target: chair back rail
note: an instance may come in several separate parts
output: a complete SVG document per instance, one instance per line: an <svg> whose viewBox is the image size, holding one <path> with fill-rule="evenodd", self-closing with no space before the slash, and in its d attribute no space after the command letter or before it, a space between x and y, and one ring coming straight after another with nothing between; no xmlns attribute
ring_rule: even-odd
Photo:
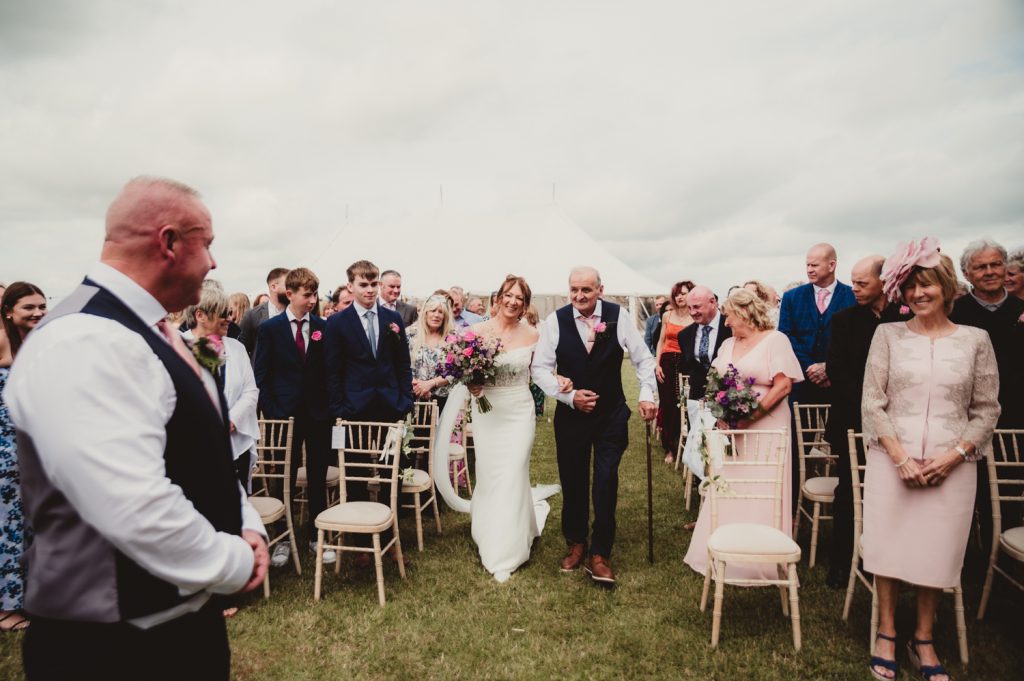
<svg viewBox="0 0 1024 681"><path fill-rule="evenodd" d="M269 488L271 481L282 481L285 506L289 507L291 491L290 479L292 463L291 459L294 428L294 418L284 419L259 419L258 424L260 436L256 444L257 459L253 475L252 496L271 495L272 491Z"/></svg>
<svg viewBox="0 0 1024 681"><path fill-rule="evenodd" d="M799 480L801 488L808 478L808 467L819 466L824 470L817 475L829 476L831 464L837 463L836 457L832 455L830 446L824 439L825 426L828 420L830 408L830 404L804 404L793 402L794 421L796 432L796 442L798 449Z"/></svg>
<svg viewBox="0 0 1024 681"><path fill-rule="evenodd" d="M772 522L771 526L778 530L782 529L782 498L784 467L786 452L787 432L784 428L776 430L725 430L715 431L726 438L725 452L720 466L712 466L712 475L719 475L725 481L726 489L720 492L714 483L708 485L711 516L710 532L718 528L719 504L740 500L749 501L762 501L770 505ZM745 473L749 470L764 470L764 476L752 477Z"/></svg>
<svg viewBox="0 0 1024 681"><path fill-rule="evenodd" d="M402 444L406 426L404 421L384 422L348 421L340 419L336 423L343 431L344 442L342 447L337 450L339 463L339 472L343 481L349 481L371 483L391 483L391 505L394 510L397 501L398 491L397 481ZM346 484L339 484L339 496L342 503L346 502Z"/></svg>

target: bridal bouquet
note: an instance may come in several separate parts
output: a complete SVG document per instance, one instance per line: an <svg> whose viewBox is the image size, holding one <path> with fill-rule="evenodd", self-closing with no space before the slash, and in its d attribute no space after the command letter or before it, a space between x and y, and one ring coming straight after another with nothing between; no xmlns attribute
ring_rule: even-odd
<svg viewBox="0 0 1024 681"><path fill-rule="evenodd" d="M443 347L445 354L444 359L438 364L438 375L451 380L455 383L484 385L493 384L496 375L495 360L501 349L500 341L486 339L470 330L460 335L451 334L446 337ZM478 398L479 411L486 414L492 407L485 395Z"/></svg>
<svg viewBox="0 0 1024 681"><path fill-rule="evenodd" d="M751 377L743 378L734 365L730 364L723 375L713 368L709 370L706 387L705 401L711 413L718 419L725 421L731 428L735 428L739 421L752 415L759 406L759 394L752 389L755 379Z"/></svg>

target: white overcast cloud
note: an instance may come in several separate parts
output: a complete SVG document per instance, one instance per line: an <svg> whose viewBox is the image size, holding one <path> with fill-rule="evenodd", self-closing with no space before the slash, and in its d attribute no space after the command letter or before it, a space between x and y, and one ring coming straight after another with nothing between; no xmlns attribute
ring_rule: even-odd
<svg viewBox="0 0 1024 681"><path fill-rule="evenodd" d="M756 276L778 286L802 277L806 246L825 239L837 245L843 279L857 256L890 252L897 241L933 233L955 256L969 239L988 234L1012 248L1024 243L1024 4L1010 0L631 2L214 2L43 0L0 5L0 280L29 279L57 297L68 292L100 250L104 208L126 179L142 173L172 176L199 188L215 216L217 275L229 288L256 292L270 266L309 264L346 224L394 238L387 226L436 212L443 184L445 209L499 215L544 206L555 193L559 209L632 267L667 285L684 276L719 288ZM425 249L442 239L477 238L481 257L503 237L482 227L472 235L418 234L396 240L395 249ZM340 262L316 266L324 283L337 283L355 252Z"/></svg>

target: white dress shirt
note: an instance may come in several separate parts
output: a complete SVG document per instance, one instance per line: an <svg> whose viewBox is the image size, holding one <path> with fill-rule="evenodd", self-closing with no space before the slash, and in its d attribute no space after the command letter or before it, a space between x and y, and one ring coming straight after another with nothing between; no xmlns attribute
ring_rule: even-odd
<svg viewBox="0 0 1024 681"><path fill-rule="evenodd" d="M289 306L285 310L289 324L291 337L294 339L296 334L296 326L295 321L300 318L303 322L302 327L302 334L304 342L304 347L308 353L310 340L310 316L308 312L301 318L295 316Z"/></svg>
<svg viewBox="0 0 1024 681"><path fill-rule="evenodd" d="M287 305L279 310L269 298L266 303L268 311L268 319L272 318L287 309Z"/></svg>
<svg viewBox="0 0 1024 681"><path fill-rule="evenodd" d="M540 326L540 337L536 348L532 365L532 379L547 395L555 397L559 401L572 407L575 390L564 393L558 391L558 382L555 376L556 360L556 352L559 341L560 331L557 315L552 312ZM628 354L640 384L639 402L653 402L656 389L655 361L638 330L621 313L616 327L618 343ZM591 328L584 322L580 313L574 307L573 315L580 338L586 344ZM593 316L600 322L603 301L598 300Z"/></svg>
<svg viewBox="0 0 1024 681"><path fill-rule="evenodd" d="M134 624L146 628L199 609L213 593L235 593L250 579L254 553L244 538L215 530L165 474L166 425L175 409L176 395L170 375L145 340L116 321L89 314L71 314L48 323L31 334L19 354L3 396L15 423L34 438L42 468L55 488L59 489L86 522L129 558L154 575L177 586L181 594L196 596L173 609L134 620ZM100 262L91 269L89 277L127 305L166 343L155 325L167 315L158 301L127 276ZM261 521L242 493L242 527L266 535Z"/></svg>
<svg viewBox="0 0 1024 681"><path fill-rule="evenodd" d="M394 303L390 303L386 301L379 297L378 301L378 305L387 309L397 312L397 301Z"/></svg>
<svg viewBox="0 0 1024 681"><path fill-rule="evenodd" d="M372 311L374 314L374 324L378 325L375 329L375 337L379 348L380 337L379 321L380 317L377 302L370 308L364 308L362 305L356 304L356 310L368 340L369 342L369 328L366 314ZM376 354L377 348L373 348L374 354Z"/></svg>
<svg viewBox="0 0 1024 681"><path fill-rule="evenodd" d="M708 359L712 361L714 354L714 350L717 339L719 325L721 316L720 312L716 312L715 316L708 325L711 329L708 338ZM699 359L699 355L701 340L704 325L698 325L696 331L696 335L693 353L695 357Z"/></svg>
<svg viewBox="0 0 1024 681"><path fill-rule="evenodd" d="M235 425L235 430L231 435L233 455L236 459L251 450L259 438L257 408L259 391L255 382L253 370L248 358L244 345L235 339L222 337L225 347L224 392L229 411L229 421Z"/></svg>

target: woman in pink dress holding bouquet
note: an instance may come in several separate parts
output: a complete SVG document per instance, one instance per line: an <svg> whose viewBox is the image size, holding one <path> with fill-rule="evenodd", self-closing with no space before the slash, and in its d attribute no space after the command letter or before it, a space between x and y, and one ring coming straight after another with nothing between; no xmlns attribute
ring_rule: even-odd
<svg viewBox="0 0 1024 681"><path fill-rule="evenodd" d="M744 379L754 378L752 388L758 395L759 404L756 410L736 424L736 429L753 428L764 430L789 428L791 413L787 399L793 383L804 380L801 368L787 337L774 329L768 306L752 292L745 289L736 289L730 294L723 307L726 325L732 329L733 336L724 341L712 366L719 374L724 375L732 364ZM710 532L710 507L705 503L701 508L685 559L685 563L703 576L707 565L707 542ZM760 522L772 525L771 509L763 501L743 502L735 501L719 508L719 526L739 522ZM782 499L782 531L788 535L792 532L790 437L786 436ZM729 577L777 579L777 565L742 564L729 567ZM743 451L738 451L738 458L743 459Z"/></svg>
<svg viewBox="0 0 1024 681"><path fill-rule="evenodd" d="M973 516L976 487L976 462L986 454L1000 411L998 402L999 378L993 349L986 331L953 323L948 319L958 287L952 260L939 253L937 240L927 237L918 243L903 244L883 267L884 291L890 300L900 299L915 313L912 320L879 325L874 335L867 360L862 405L863 426L867 446L864 497L863 558L865 570L874 574L879 610L878 632L869 668L874 677L883 681L897 677L895 611L900 581L917 585L917 620L912 639L908 643L909 657L926 681L949 681L932 644L932 630L941 589L957 585Z"/></svg>

